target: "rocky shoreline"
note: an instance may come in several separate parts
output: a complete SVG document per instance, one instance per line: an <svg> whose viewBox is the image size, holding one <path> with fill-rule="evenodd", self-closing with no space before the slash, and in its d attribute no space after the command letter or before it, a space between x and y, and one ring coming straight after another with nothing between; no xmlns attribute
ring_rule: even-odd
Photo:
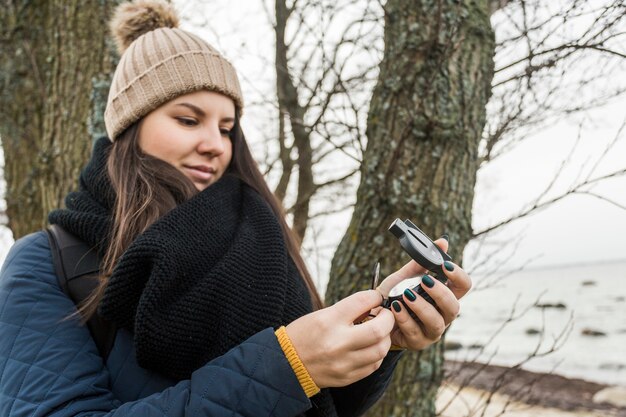
<svg viewBox="0 0 626 417"><path fill-rule="evenodd" d="M596 415L616 417L626 417L626 387L614 387L574 378L568 378L558 375L533 372L520 369L478 363L462 362L447 360L445 364L446 383L456 387L468 387L485 393L494 392L501 396L503 395L518 403L579 413L583 415Z"/></svg>

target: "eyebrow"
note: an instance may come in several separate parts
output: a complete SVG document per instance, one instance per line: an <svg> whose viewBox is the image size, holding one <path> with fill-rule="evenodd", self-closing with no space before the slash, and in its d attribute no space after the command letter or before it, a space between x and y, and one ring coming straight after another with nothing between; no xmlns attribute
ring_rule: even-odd
<svg viewBox="0 0 626 417"><path fill-rule="evenodd" d="M176 106L182 106L188 108L194 112L197 116L202 117L206 117L206 113L200 108L190 103L185 102L183 103L177 103ZM231 117L227 117L222 119L221 118L221 122L233 122L236 120L235 119Z"/></svg>

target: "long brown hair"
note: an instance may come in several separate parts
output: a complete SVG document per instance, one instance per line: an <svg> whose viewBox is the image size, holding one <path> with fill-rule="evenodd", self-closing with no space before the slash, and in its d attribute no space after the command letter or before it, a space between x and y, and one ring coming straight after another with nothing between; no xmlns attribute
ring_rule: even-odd
<svg viewBox="0 0 626 417"><path fill-rule="evenodd" d="M98 286L78 310L85 321L94 314L104 294L105 288L118 260L134 239L158 219L184 201L192 197L198 192L192 181L172 165L142 152L138 138L142 120L132 125L119 135L111 147L107 162L107 171L116 196L116 200L112 215L112 224L109 240L102 263ZM227 172L237 176L244 182L258 192L269 205L275 214L281 226L286 247L308 289L314 309L322 308L323 304L299 251L300 246L297 238L286 222L283 208L281 204L270 190L249 150L245 137L240 125L240 112L237 108L233 127L230 136L232 142L233 154Z"/></svg>

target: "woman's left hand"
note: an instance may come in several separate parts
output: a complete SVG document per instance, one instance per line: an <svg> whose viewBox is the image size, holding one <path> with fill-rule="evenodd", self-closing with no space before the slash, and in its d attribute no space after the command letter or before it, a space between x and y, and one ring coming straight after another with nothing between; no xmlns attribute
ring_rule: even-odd
<svg viewBox="0 0 626 417"><path fill-rule="evenodd" d="M460 309L458 300L466 294L471 288L471 279L463 269L449 261L448 267L452 267L451 272L447 267L442 268L448 278L447 285L431 277L422 280L421 286L436 303L436 308L416 293L411 291L414 297L407 297L406 293L402 295L404 302L413 312L419 318L420 322L415 321L406 310L405 306L398 302L396 306L400 305L400 312L392 306L391 310L396 320L396 326L392 332L391 339L393 345L413 350L421 350L440 340L445 330L458 315ZM384 297L388 296L390 290L402 280L419 275L423 275L427 271L413 260L386 278L377 289ZM448 242L444 239L438 239L434 243L447 252Z"/></svg>

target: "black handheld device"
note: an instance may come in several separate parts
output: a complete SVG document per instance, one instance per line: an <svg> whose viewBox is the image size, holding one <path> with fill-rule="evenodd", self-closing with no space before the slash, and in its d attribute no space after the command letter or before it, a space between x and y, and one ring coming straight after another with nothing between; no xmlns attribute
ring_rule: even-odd
<svg viewBox="0 0 626 417"><path fill-rule="evenodd" d="M397 218L388 229L399 241L403 249L410 255L413 260L426 269L438 280L443 283L447 283L447 278L442 268L445 261L450 261L451 257L437 246L430 238L408 219L403 222ZM406 305L403 300L402 293L408 288L435 306L435 302L421 286L421 277L414 277L405 279L392 288L388 296L383 303L383 307L390 308L392 303L397 300L403 304L411 316L415 317L411 310Z"/></svg>

